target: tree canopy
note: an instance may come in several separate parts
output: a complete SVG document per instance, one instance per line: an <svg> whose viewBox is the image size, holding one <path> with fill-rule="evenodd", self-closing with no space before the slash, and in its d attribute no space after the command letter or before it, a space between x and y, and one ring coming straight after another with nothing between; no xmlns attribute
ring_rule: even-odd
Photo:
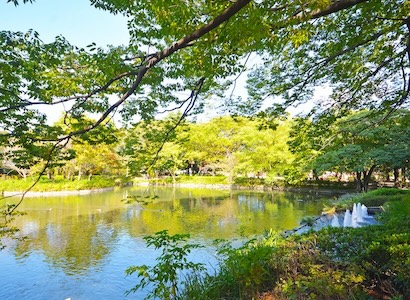
<svg viewBox="0 0 410 300"><path fill-rule="evenodd" d="M141 119L152 119L155 115L181 109L181 120L192 113L202 109L207 101L222 101L222 108L236 114L253 115L261 111L267 100L282 97L283 103L277 103L267 109L265 114L282 113L288 105L309 101L316 86L329 86L333 92L327 101L314 106L312 113L326 115L330 109L342 115L353 109L369 108L384 111L386 118L400 107L408 105L410 86L410 28L410 1L333 0L291 1L253 1L249 0L225 1L158 1L90 0L91 6L126 16L131 39L128 45L102 48L92 43L84 48L78 48L63 37L57 37L53 43L44 43L36 31L24 32L0 31L0 146L19 152L24 149L26 156L45 161L59 158L52 153L64 147L75 136L84 134L110 122L114 114L120 114L126 124ZM63 103L65 109L64 124L72 130L66 131L61 124L50 125L40 105L52 106ZM225 91L235 89L238 77L246 71L248 75L247 85L249 96L236 99ZM34 1L9 0L10 4L36 5ZM247 64L251 55L261 62L252 67ZM94 122L85 122L83 117L90 114L98 116ZM183 99L179 93L188 94Z"/></svg>
<svg viewBox="0 0 410 300"><path fill-rule="evenodd" d="M389 171L400 168L404 171L408 166L410 155L409 147L410 143L409 110L399 110L391 114L389 122L382 122L384 117L375 115L371 111L365 110L357 112L351 112L346 117L335 117L335 120L329 125L329 118L325 118L314 121L304 119L296 120L290 144L291 148L296 155L299 167L304 171L314 169L318 174L327 171L334 171L338 173L355 173L358 191L367 191L370 179L376 169Z"/></svg>
<svg viewBox="0 0 410 300"><path fill-rule="evenodd" d="M20 33L2 31L0 36L1 70L0 93L2 118L0 126L12 135L21 135L36 128L36 139L57 139L63 137L45 125L45 116L35 108L40 104L53 105L57 103L67 103L67 114L74 118L84 113L99 113L96 124L86 126L72 133L78 134L91 129L102 123L117 111L121 111L125 120L140 117L148 118L166 108L184 107L190 110L194 103L216 95L223 96L227 86L234 83L233 77L244 71L247 57L252 54L261 58L262 63L253 68L248 80L249 98L238 101L231 99L227 103L233 111L251 113L257 112L268 97L283 96L286 105L309 100L314 88L319 85L330 85L334 91L326 106L315 107L316 112L328 108L383 108L394 109L407 103L410 88L409 75L410 48L409 44L410 8L409 1L324 0L301 3L297 1L252 1L248 0L199 2L195 1L147 1L91 0L91 6L127 16L131 39L129 45L104 49L92 44L85 49L78 49L62 37L49 44L44 44L36 32ZM192 91L191 96L182 100L175 92ZM116 95L116 103L108 101L108 95ZM27 119L33 127L27 129L27 123ZM7 1L16 4L20 1Z"/></svg>

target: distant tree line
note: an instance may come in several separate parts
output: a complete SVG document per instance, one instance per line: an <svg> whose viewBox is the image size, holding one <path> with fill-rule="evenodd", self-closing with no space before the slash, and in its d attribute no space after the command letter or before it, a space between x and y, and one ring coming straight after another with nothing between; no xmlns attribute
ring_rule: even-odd
<svg viewBox="0 0 410 300"><path fill-rule="evenodd" d="M181 116L174 114L163 120L140 121L128 128L117 128L110 123L71 141L50 161L47 174L51 180L54 175L61 175L70 180L80 179L87 175L90 179L95 174L155 177L162 176L170 176L175 180L178 175L224 175L232 182L239 177L254 177L263 178L266 184L282 181L291 184L299 183L307 179L310 172L316 180L323 172L331 171L337 174L353 174L359 191L367 191L372 177L376 173L388 181L392 178L397 185L406 184L410 152L410 112L406 110L395 111L387 121L369 111L350 112L341 116L323 116L319 118L287 118L269 119L261 117L251 117L227 116L215 118L205 123L181 122L176 126ZM2 174L14 174L24 178L28 175L37 174L45 162L39 157L27 153L18 148L3 148ZM79 125L77 120L68 126L61 119L58 126L69 132ZM84 118L83 122L93 123L92 120ZM41 142L42 147L47 147L47 143Z"/></svg>

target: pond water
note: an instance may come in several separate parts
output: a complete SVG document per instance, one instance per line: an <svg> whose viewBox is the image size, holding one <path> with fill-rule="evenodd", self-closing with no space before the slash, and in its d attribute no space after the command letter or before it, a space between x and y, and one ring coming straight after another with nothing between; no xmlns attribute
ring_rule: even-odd
<svg viewBox="0 0 410 300"><path fill-rule="evenodd" d="M265 230L284 230L296 227L304 216L313 216L321 213L324 198L318 195L277 192L268 193L245 191L228 191L197 189L181 189L133 187L135 188L84 196L48 197L26 198L18 210L26 212L24 216L18 217L15 224L26 238L21 241L9 240L5 241L7 247L0 252L0 299L88 299L142 299L146 292L140 291L127 297L123 294L135 285L137 276L125 276L125 269L131 265L154 264L157 252L145 246L143 236L167 229L170 234L181 233L189 233L193 241L203 244L204 248L193 253L190 260L206 263L210 269L217 267L212 242L216 239L234 240L261 234ZM135 200L128 204L124 199ZM11 202L17 200L1 200Z"/></svg>

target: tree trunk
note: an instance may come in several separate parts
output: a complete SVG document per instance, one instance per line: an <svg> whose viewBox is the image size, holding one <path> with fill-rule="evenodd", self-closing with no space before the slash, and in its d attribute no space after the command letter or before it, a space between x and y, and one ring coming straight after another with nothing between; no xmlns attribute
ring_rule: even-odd
<svg viewBox="0 0 410 300"><path fill-rule="evenodd" d="M402 185L404 188L406 181L406 167L403 166L401 169L401 179Z"/></svg>
<svg viewBox="0 0 410 300"><path fill-rule="evenodd" d="M313 176L315 181L318 181L319 179L318 173L316 169L313 169L312 172L313 172Z"/></svg>
<svg viewBox="0 0 410 300"><path fill-rule="evenodd" d="M364 171L363 173L364 173L363 187L363 191L366 192L368 191L368 186L370 182L371 178L371 176L373 172L376 167L376 165L372 165L368 172Z"/></svg>
<svg viewBox="0 0 410 300"><path fill-rule="evenodd" d="M80 181L82 176L82 170L83 169L79 168L78 175L78 181Z"/></svg>
<svg viewBox="0 0 410 300"><path fill-rule="evenodd" d="M363 183L361 178L362 174L362 172L358 171L356 171L356 186L357 186L356 188L357 192L362 192L363 188Z"/></svg>
<svg viewBox="0 0 410 300"><path fill-rule="evenodd" d="M398 180L399 174L399 168L395 167L394 167L393 171L394 179L395 184Z"/></svg>
<svg viewBox="0 0 410 300"><path fill-rule="evenodd" d="M399 186L399 168L395 168L397 167L393 168L393 176L394 186L397 187Z"/></svg>
<svg viewBox="0 0 410 300"><path fill-rule="evenodd" d="M170 170L167 170L170 172L173 182L173 186L175 186L176 182L176 175L174 171Z"/></svg>

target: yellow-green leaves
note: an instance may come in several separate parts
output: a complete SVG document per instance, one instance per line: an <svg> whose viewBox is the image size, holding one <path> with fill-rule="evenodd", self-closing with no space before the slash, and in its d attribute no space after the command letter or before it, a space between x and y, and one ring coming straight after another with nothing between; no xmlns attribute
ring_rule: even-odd
<svg viewBox="0 0 410 300"><path fill-rule="evenodd" d="M290 37L293 47L298 48L309 40L309 31L302 29L297 29L295 30L291 30L290 35Z"/></svg>

